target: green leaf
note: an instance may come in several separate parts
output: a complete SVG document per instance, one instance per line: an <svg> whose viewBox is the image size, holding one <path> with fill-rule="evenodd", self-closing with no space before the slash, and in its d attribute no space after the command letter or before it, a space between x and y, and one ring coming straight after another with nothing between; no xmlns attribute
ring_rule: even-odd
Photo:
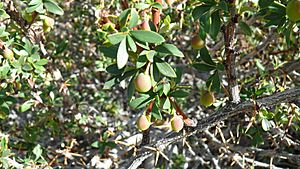
<svg viewBox="0 0 300 169"><path fill-rule="evenodd" d="M215 40L217 36L220 31L221 27L221 23L219 11L215 11L211 16L211 22L210 29L209 33L214 40Z"/></svg>
<svg viewBox="0 0 300 169"><path fill-rule="evenodd" d="M131 9L129 8L121 12L120 17L119 15L119 20L120 26L121 28L125 26L129 18L130 12L131 14Z"/></svg>
<svg viewBox="0 0 300 169"><path fill-rule="evenodd" d="M138 22L139 16L135 8L132 8L131 11L130 15L129 28L133 28L133 27L137 26Z"/></svg>
<svg viewBox="0 0 300 169"><path fill-rule="evenodd" d="M260 7L261 8L265 8L272 4L274 1L275 0L259 0L258 3Z"/></svg>
<svg viewBox="0 0 300 169"><path fill-rule="evenodd" d="M104 56L111 58L116 58L118 49L118 46L117 45L113 45L113 46L106 47L104 46L100 46L99 48L101 52L101 54L102 52Z"/></svg>
<svg viewBox="0 0 300 169"><path fill-rule="evenodd" d="M210 13L208 13L204 14L199 20L200 20L200 30L199 34L202 39L205 39L205 37L202 37L204 33L202 32L204 32L206 33L204 34L209 33L211 24L210 18L211 18L209 14Z"/></svg>
<svg viewBox="0 0 300 169"><path fill-rule="evenodd" d="M38 61L34 64L36 64L40 66L46 65L48 62L48 60L46 59L42 59Z"/></svg>
<svg viewBox="0 0 300 169"><path fill-rule="evenodd" d="M241 21L239 22L239 26L245 35L251 36L252 32L251 28L245 23L245 22Z"/></svg>
<svg viewBox="0 0 300 169"><path fill-rule="evenodd" d="M136 64L136 68L138 69L144 66L144 64L145 66L148 61L147 57L145 56L147 55L140 55L137 60Z"/></svg>
<svg viewBox="0 0 300 169"><path fill-rule="evenodd" d="M152 83L155 85L157 81L158 83L160 80L160 75L161 75L156 65L155 64L151 64L150 74L151 74Z"/></svg>
<svg viewBox="0 0 300 169"><path fill-rule="evenodd" d="M160 3L156 2L151 5L154 9L155 8L162 9L163 7Z"/></svg>
<svg viewBox="0 0 300 169"><path fill-rule="evenodd" d="M153 98L148 95L142 95L142 96L133 100L129 103L129 106L135 109L138 109L143 107L147 105Z"/></svg>
<svg viewBox="0 0 300 169"><path fill-rule="evenodd" d="M219 4L219 6L224 12L228 12L228 5L231 5L229 4L228 4L224 1L226 0L221 0ZM243 5L242 7L244 7ZM246 7L247 7L247 6L246 5ZM241 12L241 9L240 10Z"/></svg>
<svg viewBox="0 0 300 169"><path fill-rule="evenodd" d="M1 36L4 31L5 31L6 27L5 25L1 25L0 28L0 34Z"/></svg>
<svg viewBox="0 0 300 169"><path fill-rule="evenodd" d="M137 47L133 39L128 35L127 37L126 35L128 46L129 44L130 49L134 52L138 51L137 50Z"/></svg>
<svg viewBox="0 0 300 169"><path fill-rule="evenodd" d="M117 33L113 34L107 36L109 37L107 37L111 44L115 45L119 43L126 38L126 34L124 33Z"/></svg>
<svg viewBox="0 0 300 169"><path fill-rule="evenodd" d="M172 92L171 91L170 96L177 98L183 98L189 96L189 93L185 91L181 90L176 90Z"/></svg>
<svg viewBox="0 0 300 169"><path fill-rule="evenodd" d="M163 85L163 93L167 96L169 92L171 87L170 84L171 83L167 83Z"/></svg>
<svg viewBox="0 0 300 169"><path fill-rule="evenodd" d="M25 102L21 105L20 110L22 112L24 112L30 109L33 105L34 104L32 100L29 100Z"/></svg>
<svg viewBox="0 0 300 169"><path fill-rule="evenodd" d="M158 91L159 95L160 95L163 90L163 84L159 84L154 88L153 92L157 93Z"/></svg>
<svg viewBox="0 0 300 169"><path fill-rule="evenodd" d="M127 94L127 96L128 100L132 100L131 99L134 94L135 88L134 83L135 77L133 76L130 81L128 85Z"/></svg>
<svg viewBox="0 0 300 169"><path fill-rule="evenodd" d="M135 69L131 70L133 69L129 70L127 70L124 74L118 75L116 75L112 77L108 80L105 83L103 89L105 90L110 89L121 82L123 80L129 77L130 77L136 73L138 71Z"/></svg>
<svg viewBox="0 0 300 169"><path fill-rule="evenodd" d="M40 73L44 72L45 70L46 69L42 66L38 66L40 65L33 64L34 69L35 67L35 72L39 74Z"/></svg>
<svg viewBox="0 0 300 169"><path fill-rule="evenodd" d="M28 4L29 6L36 5L42 3L42 0L31 0Z"/></svg>
<svg viewBox="0 0 300 169"><path fill-rule="evenodd" d="M14 48L13 50L17 55L22 56L28 56L29 55L27 51L24 50L20 50L20 51Z"/></svg>
<svg viewBox="0 0 300 169"><path fill-rule="evenodd" d="M117 64L111 64L113 65L109 65L106 69L107 72L111 74L118 75L124 72L124 69L118 69Z"/></svg>
<svg viewBox="0 0 300 169"><path fill-rule="evenodd" d="M121 69L127 64L129 56L127 52L126 39L123 39L120 44L118 49L117 56L117 65L119 69Z"/></svg>
<svg viewBox="0 0 300 169"><path fill-rule="evenodd" d="M42 2L37 4L36 4L27 8L26 11L27 13L31 13L35 11L39 12L37 13L42 13L44 9L43 8L43 3Z"/></svg>
<svg viewBox="0 0 300 169"><path fill-rule="evenodd" d="M134 31L130 31L131 36L138 40L142 42L146 42L150 43L159 44L165 41L165 40L161 35L157 33L152 31L140 30L132 30Z"/></svg>
<svg viewBox="0 0 300 169"><path fill-rule="evenodd" d="M96 141L92 143L91 146L91 147L95 148L99 148L100 142L98 141Z"/></svg>
<svg viewBox="0 0 300 169"><path fill-rule="evenodd" d="M221 63L217 63L217 67L216 65L217 70L222 71L226 70L225 69L225 66Z"/></svg>
<svg viewBox="0 0 300 169"><path fill-rule="evenodd" d="M174 45L172 44L162 44L164 45L160 45L155 48L155 50L159 53L161 53L167 56L168 55L173 55L179 57L184 57L183 53Z"/></svg>
<svg viewBox="0 0 300 169"><path fill-rule="evenodd" d="M215 64L212 59L206 47L202 48L201 47L200 54L200 58L206 63L211 65L215 65Z"/></svg>
<svg viewBox="0 0 300 169"><path fill-rule="evenodd" d="M263 73L265 71L265 67L262 65L260 60L258 59L256 59L255 62L256 65L259 70L260 73Z"/></svg>
<svg viewBox="0 0 300 169"><path fill-rule="evenodd" d="M22 40L25 44L24 43L23 47L27 52L28 54L32 54L32 47L33 49L31 42L25 37L23 37Z"/></svg>
<svg viewBox="0 0 300 169"><path fill-rule="evenodd" d="M165 99L165 101L163 105L163 109L165 110L169 110L171 107L171 103L168 97Z"/></svg>
<svg viewBox="0 0 300 169"><path fill-rule="evenodd" d="M205 5L201 5L196 7L195 8L192 12L192 17L193 15L194 20L196 20L202 17L205 13L209 11L212 6L211 5L203 4Z"/></svg>
<svg viewBox="0 0 300 169"><path fill-rule="evenodd" d="M207 72L213 70L217 69L216 68L214 65L210 65L206 63L200 62L202 63L195 63L191 65L196 69L201 72Z"/></svg>
<svg viewBox="0 0 300 169"><path fill-rule="evenodd" d="M150 48L148 44L148 43L143 42L135 41L137 45L144 49L149 50L150 50Z"/></svg>
<svg viewBox="0 0 300 169"><path fill-rule="evenodd" d="M10 112L10 111L9 107L5 101L1 100L0 103L0 119L6 119Z"/></svg>
<svg viewBox="0 0 300 169"><path fill-rule="evenodd" d="M64 13L64 12L54 0L45 0L44 5L48 11L54 14L61 15L65 14Z"/></svg>
<svg viewBox="0 0 300 169"><path fill-rule="evenodd" d="M118 77L120 76L116 76L109 79L110 80L105 81L103 88L103 90L111 89L111 88L115 86L115 85L120 83L119 78Z"/></svg>
<svg viewBox="0 0 300 169"><path fill-rule="evenodd" d="M22 69L26 71L30 71L34 69L33 68L29 63L25 63L22 67Z"/></svg>
<svg viewBox="0 0 300 169"><path fill-rule="evenodd" d="M251 139L251 143L255 146L264 145L264 138L262 137L262 133L258 132L256 132L253 137L253 139Z"/></svg>
<svg viewBox="0 0 300 169"><path fill-rule="evenodd" d="M145 3L135 3L135 7L140 10L143 10L150 7L150 5Z"/></svg>
<svg viewBox="0 0 300 169"><path fill-rule="evenodd" d="M180 83L182 78L181 79L183 72L183 68L181 67L176 67L175 72L176 72L176 76L177 76L174 80L175 83Z"/></svg>
<svg viewBox="0 0 300 169"><path fill-rule="evenodd" d="M157 51L151 50L146 52L146 56L148 60L148 61L153 62L154 57L157 53L155 52Z"/></svg>
<svg viewBox="0 0 300 169"><path fill-rule="evenodd" d="M159 100L155 101L155 104L154 102L153 107L151 113L152 117L154 117L156 119L162 120L162 117L160 109L157 102Z"/></svg>
<svg viewBox="0 0 300 169"><path fill-rule="evenodd" d="M210 76L206 83L207 88L209 88L212 90L210 91L214 91L218 93L219 93L221 89L221 86L220 79L218 71L215 71L213 75Z"/></svg>
<svg viewBox="0 0 300 169"><path fill-rule="evenodd" d="M155 62L156 65L159 71L164 75L172 78L176 78L176 74L172 67L166 62L158 58L157 58Z"/></svg>

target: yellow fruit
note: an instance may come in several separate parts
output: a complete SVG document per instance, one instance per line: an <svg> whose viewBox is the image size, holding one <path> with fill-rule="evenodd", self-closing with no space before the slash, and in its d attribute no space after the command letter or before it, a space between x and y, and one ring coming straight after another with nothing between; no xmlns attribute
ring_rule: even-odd
<svg viewBox="0 0 300 169"><path fill-rule="evenodd" d="M206 107L208 107L212 105L215 101L215 99L213 93L212 93L208 91L204 91L201 96L200 99L201 106L202 105Z"/></svg>
<svg viewBox="0 0 300 169"><path fill-rule="evenodd" d="M204 41L197 35L193 37L191 41L192 48L196 49L200 49L204 47L205 45Z"/></svg>
<svg viewBox="0 0 300 169"><path fill-rule="evenodd" d="M291 0L287 5L286 9L286 13L288 17L291 21L295 21L295 22L300 20L300 0Z"/></svg>
<svg viewBox="0 0 300 169"><path fill-rule="evenodd" d="M174 116L171 120L171 127L173 131L178 132L181 130L182 130L182 129L184 125L183 118L182 120L181 116L176 116L178 115Z"/></svg>
<svg viewBox="0 0 300 169"><path fill-rule="evenodd" d="M152 87L151 84L151 79L149 75L148 74L140 73L136 78L134 82L136 90L139 92L148 92L151 88Z"/></svg>
<svg viewBox="0 0 300 169"><path fill-rule="evenodd" d="M15 86L19 91L22 87L22 84L19 82L15 82Z"/></svg>
<svg viewBox="0 0 300 169"><path fill-rule="evenodd" d="M52 27L51 28L53 27L55 22L54 19L53 19L49 17L45 17L43 21L43 24L48 27Z"/></svg>
<svg viewBox="0 0 300 169"><path fill-rule="evenodd" d="M54 27L54 23L55 23L54 19L53 19L49 17L45 17L43 21L43 28L44 32L48 32Z"/></svg>
<svg viewBox="0 0 300 169"><path fill-rule="evenodd" d="M13 60L14 58L14 54L12 50L8 48L5 48L4 52L3 53L4 58L8 59L9 60Z"/></svg>
<svg viewBox="0 0 300 169"><path fill-rule="evenodd" d="M143 131L148 129L150 127L151 123L150 122L145 115L140 116L137 120L136 124L137 124L138 129Z"/></svg>

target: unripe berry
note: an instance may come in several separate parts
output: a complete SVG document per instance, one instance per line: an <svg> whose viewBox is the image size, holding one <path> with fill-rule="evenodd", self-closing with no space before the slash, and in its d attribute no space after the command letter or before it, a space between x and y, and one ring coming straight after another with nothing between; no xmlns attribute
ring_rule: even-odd
<svg viewBox="0 0 300 169"><path fill-rule="evenodd" d="M43 28L44 32L49 32L51 29L52 28L54 27L54 21L55 23L54 19L53 19L49 17L45 17L43 21Z"/></svg>
<svg viewBox="0 0 300 169"><path fill-rule="evenodd" d="M295 22L300 20L300 0L292 0L287 4L286 9L286 13L288 17L290 20Z"/></svg>
<svg viewBox="0 0 300 169"><path fill-rule="evenodd" d="M151 84L151 79L149 75L148 74L140 73L136 78L134 82L136 90L139 92L148 92L151 88L152 87Z"/></svg>
<svg viewBox="0 0 300 169"><path fill-rule="evenodd" d="M204 47L205 45L204 41L197 35L193 37L191 41L191 44L192 48L196 49L200 49Z"/></svg>
<svg viewBox="0 0 300 169"><path fill-rule="evenodd" d="M201 105L202 105L206 107L208 107L212 105L215 101L215 99L213 93L212 93L208 91L203 91L202 96L201 94L200 101Z"/></svg>
<svg viewBox="0 0 300 169"><path fill-rule="evenodd" d="M149 128L151 124L149 120L147 119L146 115L144 115L140 116L137 120L136 124L137 124L138 129L143 131L148 129Z"/></svg>
<svg viewBox="0 0 300 169"><path fill-rule="evenodd" d="M179 116L175 115L177 116L174 116L171 120L171 127L173 131L178 132L181 130L182 130L182 129L184 125L183 119Z"/></svg>
<svg viewBox="0 0 300 169"><path fill-rule="evenodd" d="M173 3L173 0L166 0L166 2L170 7Z"/></svg>
<svg viewBox="0 0 300 169"><path fill-rule="evenodd" d="M9 60L13 60L14 58L14 54L12 50L8 48L5 48L3 54L4 58L8 59Z"/></svg>

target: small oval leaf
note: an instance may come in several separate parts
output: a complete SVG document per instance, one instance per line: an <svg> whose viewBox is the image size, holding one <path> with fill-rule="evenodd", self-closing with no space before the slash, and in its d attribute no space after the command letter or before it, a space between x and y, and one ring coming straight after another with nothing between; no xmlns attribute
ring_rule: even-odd
<svg viewBox="0 0 300 169"><path fill-rule="evenodd" d="M150 43L159 44L165 41L165 40L161 35L157 33L152 31L140 30L132 30L134 31L130 31L131 36L138 40L142 42L146 42Z"/></svg>
<svg viewBox="0 0 300 169"><path fill-rule="evenodd" d="M166 62L158 58L157 58L155 63L159 71L164 75L172 78L176 78L177 77L175 72L171 66Z"/></svg>
<svg viewBox="0 0 300 169"><path fill-rule="evenodd" d="M119 69L122 69L127 63L129 56L127 52L126 41L126 39L123 39L120 44L118 49L117 56L117 65Z"/></svg>

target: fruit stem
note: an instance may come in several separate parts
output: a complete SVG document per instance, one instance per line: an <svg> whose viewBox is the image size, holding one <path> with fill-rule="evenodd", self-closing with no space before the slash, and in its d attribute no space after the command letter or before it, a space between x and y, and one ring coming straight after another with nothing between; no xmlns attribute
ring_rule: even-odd
<svg viewBox="0 0 300 169"><path fill-rule="evenodd" d="M149 116L152 110L154 102L154 100L150 102L147 108L146 112L146 116Z"/></svg>
<svg viewBox="0 0 300 169"><path fill-rule="evenodd" d="M184 114L186 113L184 113L176 102L174 98L172 97L169 98L169 99L174 106L176 110L177 113L183 117L183 119L188 119L187 115Z"/></svg>
<svg viewBox="0 0 300 169"><path fill-rule="evenodd" d="M188 126L194 126L192 127L196 126L196 123L192 120L189 118L188 117L181 109L173 97L169 97L169 99L171 103L175 108L176 112L177 113L181 116L182 116L184 123Z"/></svg>
<svg viewBox="0 0 300 169"><path fill-rule="evenodd" d="M148 62L147 65L146 69L144 73L145 75L149 75L149 71L151 64L151 62Z"/></svg>

